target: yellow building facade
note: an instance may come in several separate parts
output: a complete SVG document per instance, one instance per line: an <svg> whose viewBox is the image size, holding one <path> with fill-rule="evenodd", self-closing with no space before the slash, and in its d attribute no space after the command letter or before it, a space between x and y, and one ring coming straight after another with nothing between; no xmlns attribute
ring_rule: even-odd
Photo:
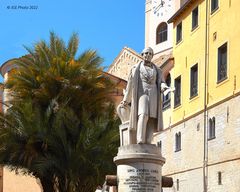
<svg viewBox="0 0 240 192"><path fill-rule="evenodd" d="M174 68L170 71L171 77L171 84L176 88L175 93L171 95L171 107L164 112L164 120L165 124L163 132L155 134L154 143L159 143L161 147L163 155L166 159L166 163L163 167L163 175L170 176L174 178L174 185L173 189L164 189L164 191L200 192L205 191L238 192L240 189L239 177L240 167L240 144L239 140L240 124L240 112L238 109L240 106L240 82L239 78L240 66L237 62L240 60L238 36L240 28L238 25L240 18L240 2L232 0L188 0L183 3L173 16L169 19L169 23L173 23L173 46Z"/></svg>
<svg viewBox="0 0 240 192"><path fill-rule="evenodd" d="M196 1L187 1L188 5L169 20L174 23L174 30L173 35L174 39L173 54L175 62L174 69L171 73L172 77L181 76L182 82L182 87L181 104L179 108L173 109L173 123L175 123L182 119L183 116L189 116L204 108L204 94L205 86L206 84L207 102L208 107L239 92L240 90L240 84L236 81L240 82L238 72L240 68L237 61L239 61L240 57L236 50L239 50L240 46L238 40L238 35L240 30L240 26L236 25L240 19L240 13L238 10L240 7L240 2L228 0L220 1L217 9L212 14L211 9L211 0L208 0L208 11L207 22L206 19L206 1L200 0ZM218 82L218 49L225 44L227 45L227 54L226 77L222 80ZM191 68L196 64L198 64L198 92L196 97L190 97ZM196 8L198 8L198 25L192 30L192 11ZM182 22L182 39L178 43L176 39L177 29L177 25ZM205 83L205 75L207 79Z"/></svg>

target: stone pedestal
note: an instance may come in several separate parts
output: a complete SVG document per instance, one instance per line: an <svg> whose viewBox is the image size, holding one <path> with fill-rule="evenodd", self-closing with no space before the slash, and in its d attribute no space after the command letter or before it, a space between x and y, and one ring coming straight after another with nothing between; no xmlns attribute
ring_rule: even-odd
<svg viewBox="0 0 240 192"><path fill-rule="evenodd" d="M129 127L129 121L128 121L124 123L119 126L120 138L120 146L132 144L135 144L136 142L136 131L134 130L130 130Z"/></svg>
<svg viewBox="0 0 240 192"><path fill-rule="evenodd" d="M118 154L114 159L114 161L117 166L118 188L118 192L161 192L161 180L162 166L165 162L165 158L162 157L160 150L157 146L150 144L132 144L130 145L120 146L118 150Z"/></svg>

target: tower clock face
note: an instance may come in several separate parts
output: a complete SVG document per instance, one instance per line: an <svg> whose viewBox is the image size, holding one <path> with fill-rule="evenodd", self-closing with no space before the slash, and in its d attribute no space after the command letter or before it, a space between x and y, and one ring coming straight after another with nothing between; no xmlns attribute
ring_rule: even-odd
<svg viewBox="0 0 240 192"><path fill-rule="evenodd" d="M172 0L152 0L152 10L155 16L160 17L161 17L167 14L167 13L171 7L172 5Z"/></svg>

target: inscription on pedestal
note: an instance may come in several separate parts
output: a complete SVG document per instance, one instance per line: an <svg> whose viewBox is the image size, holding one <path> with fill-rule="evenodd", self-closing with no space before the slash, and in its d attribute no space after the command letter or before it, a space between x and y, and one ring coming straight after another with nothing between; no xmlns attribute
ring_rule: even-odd
<svg viewBox="0 0 240 192"><path fill-rule="evenodd" d="M160 172L161 170L160 169L156 169L158 166L154 168L150 168L153 166L148 167L146 164L142 166L143 168L130 167L125 165L121 171L124 177L119 178L120 185L124 191L139 192L153 192L157 191L159 192L160 184L161 186L160 179ZM125 171L125 175L124 173Z"/></svg>

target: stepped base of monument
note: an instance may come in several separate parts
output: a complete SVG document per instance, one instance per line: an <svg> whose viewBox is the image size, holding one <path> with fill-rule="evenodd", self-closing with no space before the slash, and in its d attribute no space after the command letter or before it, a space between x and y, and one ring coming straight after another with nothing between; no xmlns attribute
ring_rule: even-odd
<svg viewBox="0 0 240 192"><path fill-rule="evenodd" d="M162 175L162 167L165 162L165 158L162 157L159 147L151 144L132 144L130 145L120 146L118 150L118 154L114 159L114 161L117 166L118 190L118 192L157 192L161 191L162 183L161 185Z"/></svg>

